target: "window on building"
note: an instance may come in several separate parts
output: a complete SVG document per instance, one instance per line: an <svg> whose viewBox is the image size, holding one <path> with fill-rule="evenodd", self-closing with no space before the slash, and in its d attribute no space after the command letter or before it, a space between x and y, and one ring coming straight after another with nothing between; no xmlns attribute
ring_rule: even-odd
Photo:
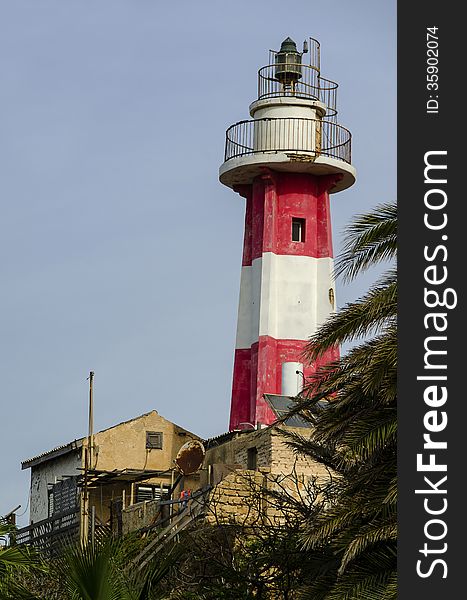
<svg viewBox="0 0 467 600"><path fill-rule="evenodd" d="M299 242L305 242L305 219L299 218L292 218L292 241Z"/></svg>
<svg viewBox="0 0 467 600"><path fill-rule="evenodd" d="M257 468L257 447L253 447L248 449L247 454L247 466L248 470L256 470Z"/></svg>
<svg viewBox="0 0 467 600"><path fill-rule="evenodd" d="M145 484L141 485L136 485L136 502L140 502L154 500L160 500L163 494L165 494L169 491L170 487L165 485L162 486L158 485Z"/></svg>
<svg viewBox="0 0 467 600"><path fill-rule="evenodd" d="M146 449L162 449L163 445L163 432L158 432L146 431Z"/></svg>

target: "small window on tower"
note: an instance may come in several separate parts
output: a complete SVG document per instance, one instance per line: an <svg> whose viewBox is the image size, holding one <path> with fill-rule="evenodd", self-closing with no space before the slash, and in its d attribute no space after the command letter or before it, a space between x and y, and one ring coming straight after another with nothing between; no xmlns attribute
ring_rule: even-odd
<svg viewBox="0 0 467 600"><path fill-rule="evenodd" d="M299 218L292 218L292 241L297 242L305 242L305 219Z"/></svg>

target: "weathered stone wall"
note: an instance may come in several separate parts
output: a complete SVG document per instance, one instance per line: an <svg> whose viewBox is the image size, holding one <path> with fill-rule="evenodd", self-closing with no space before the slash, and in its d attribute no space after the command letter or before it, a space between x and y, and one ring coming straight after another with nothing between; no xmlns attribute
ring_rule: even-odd
<svg viewBox="0 0 467 600"><path fill-rule="evenodd" d="M294 471L298 474L321 476L327 475L324 467L308 458L297 454L287 445L287 441L277 428L272 427L235 435L224 443L207 449L204 466L215 465L229 465L244 469L248 469L248 450L256 448L257 452L256 459L256 469L269 468L272 473L283 474L288 474ZM300 428L282 427L286 431L306 437L310 434L310 430L306 428Z"/></svg>
<svg viewBox="0 0 467 600"><path fill-rule="evenodd" d="M285 497L300 498L305 502L309 500L308 496L310 479L307 475L284 475L275 473L271 473L269 469L263 468L256 471L237 470L226 476L219 484L215 486L210 495L207 519L211 524L235 524L247 527L258 525L277 525L283 523L286 517L288 504L281 501L271 494L272 490L278 492Z"/></svg>
<svg viewBox="0 0 467 600"><path fill-rule="evenodd" d="M271 429L262 429L252 431L235 434L225 442L218 445L213 445L207 449L204 463L205 471L208 471L209 466L217 467L219 472L222 466L230 466L231 469L237 468L248 469L248 449L257 448L256 464L257 468L264 467L269 467L271 462Z"/></svg>
<svg viewBox="0 0 467 600"><path fill-rule="evenodd" d="M209 500L209 508L206 520L213 524L228 524L233 523L250 526L261 521L265 508L263 501L263 488L266 484L265 473L258 471L236 470L225 477L212 491Z"/></svg>
<svg viewBox="0 0 467 600"><path fill-rule="evenodd" d="M234 448L234 462L240 464L245 468L248 468L248 450L252 449L256 449L257 452L256 459L257 468L265 467L269 468L271 466L272 454L272 429L262 429L243 436L237 439Z"/></svg>
<svg viewBox="0 0 467 600"><path fill-rule="evenodd" d="M160 506L159 501L155 500L151 500L153 501L141 502L128 507L122 512L122 533L125 534L138 529L149 526L154 525L160 515Z"/></svg>
<svg viewBox="0 0 467 600"><path fill-rule="evenodd" d="M208 450L206 456L206 464L210 466L211 483L215 486L210 497L210 508L208 520L213 523L217 522L224 523L234 522L238 524L249 525L260 522L278 523L284 519L284 513L269 491L274 490L297 498L301 497L305 502L310 500L310 484L315 478L319 481L328 478L328 472L324 466L294 452L277 428L272 427L235 436L223 444ZM252 448L256 448L256 470L248 470L248 451ZM288 431L304 436L310 435L310 430L303 428L283 428ZM218 462L221 457L225 457L232 464L223 465Z"/></svg>
<svg viewBox="0 0 467 600"><path fill-rule="evenodd" d="M325 467L321 464L305 456L295 453L293 449L287 445L286 440L282 434L277 429L271 428L271 472L279 474L290 474L295 472L298 475L304 475L309 477L328 478L328 473ZM283 430L297 434L306 438L310 435L311 430L304 428L292 428L288 427Z"/></svg>

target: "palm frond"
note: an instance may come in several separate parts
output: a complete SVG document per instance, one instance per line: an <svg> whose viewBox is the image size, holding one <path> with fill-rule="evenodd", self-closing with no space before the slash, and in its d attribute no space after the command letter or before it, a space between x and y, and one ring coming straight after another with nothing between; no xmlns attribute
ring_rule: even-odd
<svg viewBox="0 0 467 600"><path fill-rule="evenodd" d="M350 226L348 230L344 245L344 251L336 263L335 274L343 277L346 282L352 280L358 275L372 266L384 261L393 259L396 255L397 243L397 207L395 203L380 204L373 212L358 216Z"/></svg>
<svg viewBox="0 0 467 600"><path fill-rule="evenodd" d="M332 315L309 341L304 352L304 357L307 361L312 362L321 356L331 347L355 340L377 332L384 328L387 322L397 314L397 288L395 271L390 271L384 278L371 289L369 293L359 300L348 304L338 312Z"/></svg>

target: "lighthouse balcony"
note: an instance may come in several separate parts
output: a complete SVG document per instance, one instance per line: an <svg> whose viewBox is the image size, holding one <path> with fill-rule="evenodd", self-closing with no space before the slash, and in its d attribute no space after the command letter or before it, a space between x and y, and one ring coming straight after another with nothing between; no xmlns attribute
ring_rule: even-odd
<svg viewBox="0 0 467 600"><path fill-rule="evenodd" d="M334 122L320 119L291 117L244 120L233 125L226 131L226 138L224 162L220 169L220 181L230 187L250 182L267 167L275 170L293 172L308 172L316 175L341 174L340 180L331 192L344 190L355 182L355 170L351 164L351 135L350 131Z"/></svg>

